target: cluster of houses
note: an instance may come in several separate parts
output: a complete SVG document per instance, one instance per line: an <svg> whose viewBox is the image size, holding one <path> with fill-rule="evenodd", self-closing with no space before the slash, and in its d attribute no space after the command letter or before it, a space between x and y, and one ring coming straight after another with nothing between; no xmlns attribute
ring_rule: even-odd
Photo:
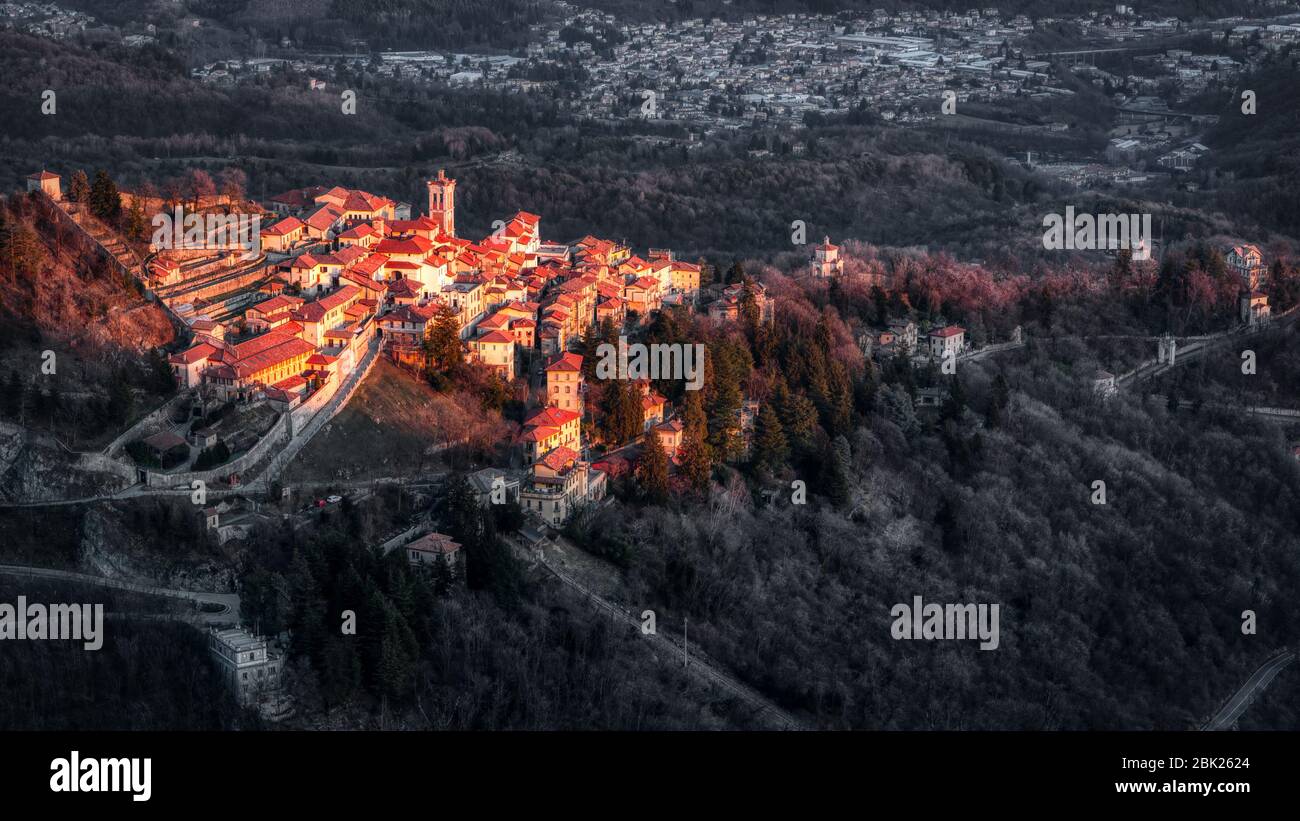
<svg viewBox="0 0 1300 821"><path fill-rule="evenodd" d="M607 474L587 460L581 421L589 415L581 356L571 351L586 332L607 323L621 333L651 319L664 305L695 305L700 291L701 266L677 259L669 249L651 249L642 257L625 244L588 235L568 244L544 241L538 215L522 211L497 224L491 235L476 241L456 235L455 181L441 172L427 183L427 213L412 218L409 206L365 191L321 187L292 190L272 198L266 205L280 217L261 231L262 252L275 275L258 287L257 299L236 322L222 324L200 316L192 324L194 344L169 359L180 386L210 390L223 400L266 400L289 407L352 372L376 336L384 354L399 363L420 367L435 323L453 315L464 353L509 383L526 375L520 367L541 360L545 395L524 421L520 443L529 473L519 484L518 500L525 510L549 525L561 525L581 506L605 496ZM771 322L773 306L760 283L728 285L709 306L708 314L719 322L738 322L750 303L763 321ZM672 419L665 398L641 382L645 432L657 434L672 456L680 443L682 422Z"/></svg>
<svg viewBox="0 0 1300 821"><path fill-rule="evenodd" d="M969 345L965 329L957 325L947 325L931 329L925 336L925 346L920 345L921 335L918 325L909 319L890 320L886 328L867 331L859 337L859 343L865 354L871 355L878 359L885 359L897 356L905 356L918 361L933 361L938 362L957 357L965 353Z"/></svg>

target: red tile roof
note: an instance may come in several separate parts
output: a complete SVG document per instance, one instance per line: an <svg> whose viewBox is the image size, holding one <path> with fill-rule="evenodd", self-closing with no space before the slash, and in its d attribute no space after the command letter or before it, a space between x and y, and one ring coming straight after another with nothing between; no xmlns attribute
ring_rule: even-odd
<svg viewBox="0 0 1300 821"><path fill-rule="evenodd" d="M352 300L359 299L362 293L358 287L351 285L347 285L318 300L302 305L294 314L294 318L299 321L318 322L322 320L328 312Z"/></svg>
<svg viewBox="0 0 1300 821"><path fill-rule="evenodd" d="M452 540L449 536L438 533L429 533L405 545L404 550L426 553L435 553L445 555L453 554L461 548L460 544Z"/></svg>
<svg viewBox="0 0 1300 821"><path fill-rule="evenodd" d="M545 370L548 372L576 372L581 370L583 359L581 355L571 352L567 352L562 354L546 366Z"/></svg>
<svg viewBox="0 0 1300 821"><path fill-rule="evenodd" d="M578 453L569 448L561 446L553 449L540 459L537 462L552 470L559 472L572 463L578 458Z"/></svg>
<svg viewBox="0 0 1300 821"><path fill-rule="evenodd" d="M299 219L293 216L289 216L273 224L262 233L275 236L282 236L303 228L305 224Z"/></svg>
<svg viewBox="0 0 1300 821"><path fill-rule="evenodd" d="M573 411L550 407L546 407L539 410L525 420L525 426L542 426L559 427L569 422L580 419L580 414Z"/></svg>
<svg viewBox="0 0 1300 821"><path fill-rule="evenodd" d="M171 355L168 361L172 364L179 364L186 365L191 364L209 357L216 352L216 348L206 343L200 343L190 348L185 351Z"/></svg>

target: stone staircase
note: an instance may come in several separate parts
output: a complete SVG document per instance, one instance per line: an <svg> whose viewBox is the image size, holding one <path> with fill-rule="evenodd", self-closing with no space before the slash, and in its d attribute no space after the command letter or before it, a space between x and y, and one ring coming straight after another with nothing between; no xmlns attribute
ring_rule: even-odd
<svg viewBox="0 0 1300 821"><path fill-rule="evenodd" d="M116 232L106 227L97 219L91 215L86 207L78 203L66 203L66 209L75 222L85 230L101 247L110 256L128 273L135 274L142 270L142 262L135 252L126 244Z"/></svg>

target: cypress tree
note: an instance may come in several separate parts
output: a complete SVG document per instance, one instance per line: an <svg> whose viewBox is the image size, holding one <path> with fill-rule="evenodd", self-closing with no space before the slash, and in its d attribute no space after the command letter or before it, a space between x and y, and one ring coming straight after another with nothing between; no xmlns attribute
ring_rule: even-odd
<svg viewBox="0 0 1300 821"><path fill-rule="evenodd" d="M669 492L668 481L668 466L667 457L658 435L652 432L646 436L636 473L637 481L643 495L649 501L661 505L667 501Z"/></svg>
<svg viewBox="0 0 1300 821"><path fill-rule="evenodd" d="M680 447L679 459L682 471L693 489L700 493L707 490L710 481L713 459L712 451L707 441L707 417L704 410L702 391L687 392L682 443Z"/></svg>

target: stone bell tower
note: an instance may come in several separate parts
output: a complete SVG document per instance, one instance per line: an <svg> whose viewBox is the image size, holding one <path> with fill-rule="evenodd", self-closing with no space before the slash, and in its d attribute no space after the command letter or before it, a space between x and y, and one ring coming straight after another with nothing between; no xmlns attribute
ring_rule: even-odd
<svg viewBox="0 0 1300 821"><path fill-rule="evenodd" d="M444 170L440 169L437 178L426 182L428 193L428 215L439 224L441 231L450 236L455 236L455 192L456 180L446 177Z"/></svg>

